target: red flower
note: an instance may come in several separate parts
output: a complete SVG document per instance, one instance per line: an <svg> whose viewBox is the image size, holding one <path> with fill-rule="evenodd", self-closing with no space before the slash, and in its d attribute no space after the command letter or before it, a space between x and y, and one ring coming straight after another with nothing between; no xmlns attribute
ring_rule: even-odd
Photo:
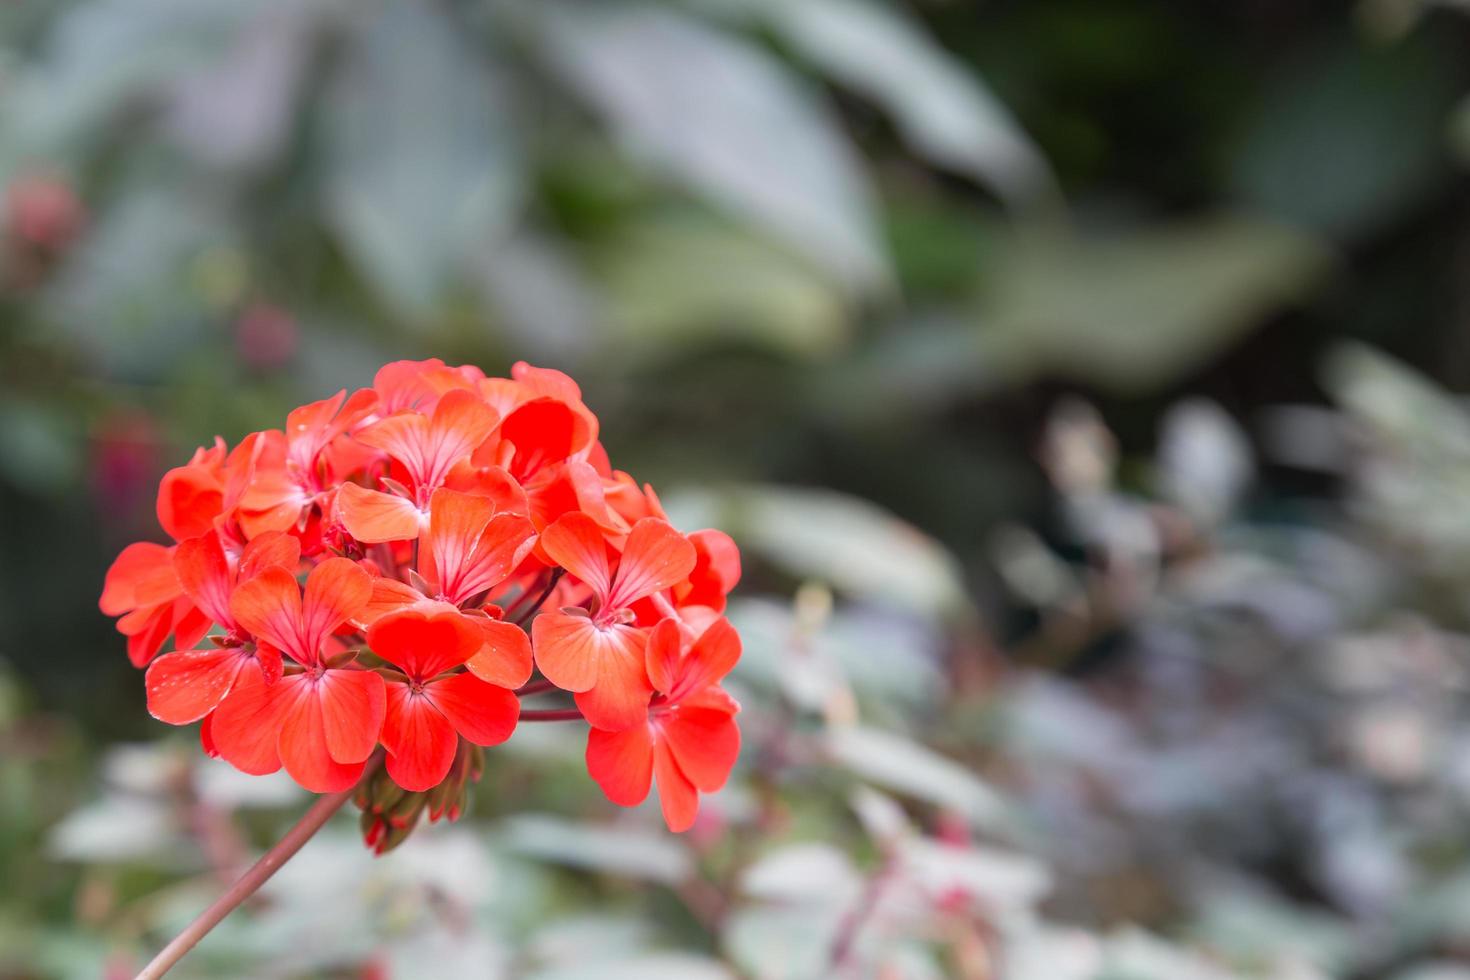
<svg viewBox="0 0 1470 980"><path fill-rule="evenodd" d="M647 671L658 694L650 705L646 723L616 732L591 728L586 753L588 771L611 801L627 807L643 802L656 778L665 821L672 830L683 831L692 825L698 810L698 793L722 788L739 753L740 737L734 719L740 705L716 685L734 665L740 654L739 638L727 619L716 619L690 648L685 648L681 628L675 620L663 620L651 631L646 648Z"/></svg>
<svg viewBox="0 0 1470 980"><path fill-rule="evenodd" d="M454 672L480 648L481 637L457 614L404 611L379 619L368 632L368 643L373 652L402 670L403 674L391 677L387 685L387 710L381 737L387 752L386 769L398 786L410 791L423 791L438 785L450 771L460 736L477 745L490 746L505 741L516 727L520 702L512 692L485 682L471 674Z"/></svg>
<svg viewBox="0 0 1470 980"><path fill-rule="evenodd" d="M539 542L548 555L591 590L595 605L591 612L578 608L540 614L533 623L533 644L537 667L557 686L577 693L576 702L593 726L611 729L627 728L643 721L652 689L643 662L645 631L632 624L632 603L683 581L697 562L693 546L666 522L648 517L634 525L615 567L610 562L602 529L587 515L577 512L565 515L543 531Z"/></svg>
<svg viewBox="0 0 1470 980"><path fill-rule="evenodd" d="M183 589L199 610L226 631L213 647L196 650L184 648L157 658L148 668L145 680L150 714L167 723L180 725L199 720L215 709L235 684L242 670L254 664L268 684L282 676L281 653L268 645L257 645L247 630L238 623L229 603L239 581L247 581L269 567L293 571L299 559L299 545L293 538L277 533L262 535L249 544L233 569L215 531L181 543L173 555L173 563Z"/></svg>
<svg viewBox="0 0 1470 980"><path fill-rule="evenodd" d="M478 368L427 361L386 364L367 389L314 402L291 412L283 429L249 433L231 450L219 439L162 479L157 500L157 520L178 544L134 543L110 567L99 604L128 638L129 657L146 672L149 711L168 724L199 722L202 747L250 774L285 769L306 788L323 793L357 785L369 845L384 850L404 839L421 815L457 817L483 765L483 748L507 739L520 720L586 719L593 727L587 757L594 777L617 802L641 801L656 778L670 826L688 826L699 794L723 783L739 745L735 703L716 686L739 653L738 639L721 614L741 571L736 545L718 530L682 535L670 525L654 491L613 468L577 385L563 373L517 363L510 378L488 378ZM518 695L554 696L558 687L578 705L521 713ZM364 765L381 745L387 766L363 781Z"/></svg>
<svg viewBox="0 0 1470 980"><path fill-rule="evenodd" d="M313 792L334 792L352 786L360 777L364 763L377 744L386 709L383 679L371 671L332 665L324 654L324 646L331 633L357 613L372 597L371 576L346 559L332 557L314 568L307 580L304 597L293 576L279 567L268 568L236 588L229 605L236 620L261 642L289 656L300 667L271 684L262 673L245 672L212 716L211 735L219 754L239 768L256 775L275 771L283 764L295 780Z"/></svg>

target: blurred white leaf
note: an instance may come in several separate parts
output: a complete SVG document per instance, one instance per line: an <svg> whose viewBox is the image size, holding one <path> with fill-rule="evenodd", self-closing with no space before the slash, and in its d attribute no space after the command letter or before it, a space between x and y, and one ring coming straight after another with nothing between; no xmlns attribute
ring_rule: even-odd
<svg viewBox="0 0 1470 980"><path fill-rule="evenodd" d="M433 308L445 289L468 276L475 253L509 226L521 193L521 176L512 127L497 99L496 82L448 12L429 5L389 5L375 16L357 19L339 64L328 83L322 134L328 216L367 279L407 312L422 313Z"/></svg>
<svg viewBox="0 0 1470 980"><path fill-rule="evenodd" d="M778 903L827 905L832 903L847 904L856 898L862 886L862 877L846 853L834 846L815 842L790 845L762 857L743 871L740 885L742 892L752 898Z"/></svg>
<svg viewBox="0 0 1470 980"><path fill-rule="evenodd" d="M47 841L50 853L62 860L104 863L187 857L189 852L179 853L179 827L168 805L148 799L122 795L107 795L96 801L71 812L52 828Z"/></svg>
<svg viewBox="0 0 1470 980"><path fill-rule="evenodd" d="M673 836L661 831L585 824L549 816L527 814L508 819L502 826L501 837L506 850L544 861L598 872L672 884L687 878L693 868L689 854Z"/></svg>
<svg viewBox="0 0 1470 980"><path fill-rule="evenodd" d="M1228 516L1251 480L1254 472L1249 441L1234 420L1215 402L1192 397L1172 407L1164 417L1159 450L1160 480L1163 493L1196 519L1213 525Z"/></svg>
<svg viewBox="0 0 1470 980"><path fill-rule="evenodd" d="M609 122L615 135L635 157L787 240L845 281L862 287L884 283L888 275L878 246L870 194L856 155L819 100L779 64L752 45L669 10L643 6L600 6L550 9L543 22L549 55L560 72Z"/></svg>
<svg viewBox="0 0 1470 980"><path fill-rule="evenodd" d="M740 970L760 980L812 980L829 977L833 942L847 909L833 903L825 907L809 906L755 906L737 910L731 917L723 932L723 942L726 952Z"/></svg>
<svg viewBox="0 0 1470 980"><path fill-rule="evenodd" d="M688 953L653 953L623 960L608 957L600 952L587 954L587 962L579 966L565 966L525 974L527 980L735 980L735 974L721 962L711 958Z"/></svg>
<svg viewBox="0 0 1470 980"><path fill-rule="evenodd" d="M1014 833L1014 817L1007 802L989 784L957 762L905 737L876 729L854 727L837 729L829 732L827 745L835 760L859 776L895 792L915 797L953 810L988 830L1005 834Z"/></svg>
<svg viewBox="0 0 1470 980"><path fill-rule="evenodd" d="M1055 190L1047 163L1010 114L965 65L942 49L897 7L864 0L776 0L760 6L782 35L833 79L875 101L890 112L908 143L932 161L985 183L1016 204Z"/></svg>

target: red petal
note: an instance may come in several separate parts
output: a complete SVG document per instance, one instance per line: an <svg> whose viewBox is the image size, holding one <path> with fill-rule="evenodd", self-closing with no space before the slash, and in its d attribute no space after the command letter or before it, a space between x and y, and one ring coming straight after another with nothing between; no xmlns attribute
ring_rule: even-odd
<svg viewBox="0 0 1470 980"><path fill-rule="evenodd" d="M368 644L374 653L404 670L412 680L423 682L465 662L480 648L484 638L476 625L452 609L448 611L430 614L412 609L390 614L377 620L368 631Z"/></svg>
<svg viewBox="0 0 1470 980"><path fill-rule="evenodd" d="M739 729L731 715L718 710L685 706L669 712L659 714L655 723L680 769L692 784L702 791L711 792L723 786L738 757L740 746Z"/></svg>
<svg viewBox="0 0 1470 980"><path fill-rule="evenodd" d="M623 730L646 721L650 698L653 692L642 667L642 653L640 644L633 647L616 646L616 655L604 658L598 681L591 690L575 694L575 703L592 726L609 730Z"/></svg>
<svg viewBox="0 0 1470 980"><path fill-rule="evenodd" d="M301 634L302 613L300 588L295 578L283 568L271 567L263 570L255 577L238 585L231 597L230 609L235 621L252 635L261 638L302 664L316 660L317 650L305 648Z"/></svg>
<svg viewBox="0 0 1470 980"><path fill-rule="evenodd" d="M594 436L587 420L566 403L552 398L537 398L523 404L506 417L500 428L500 438L514 445L515 453L508 468L513 476L522 482L548 466L561 462L590 445Z"/></svg>
<svg viewBox="0 0 1470 980"><path fill-rule="evenodd" d="M725 607L725 597L738 584L741 574L741 565L738 547L728 535L718 530L708 529L693 532L688 536L696 551L697 559L695 567L690 573L688 586L679 590L680 604L708 606L722 612Z"/></svg>
<svg viewBox="0 0 1470 980"><path fill-rule="evenodd" d="M314 657L323 642L342 623L357 616L371 600L373 589L371 576L348 558L334 557L324 561L313 569L307 580L302 605L302 640Z"/></svg>
<svg viewBox="0 0 1470 980"><path fill-rule="evenodd" d="M230 614L229 601L233 577L217 532L211 530L206 534L180 542L173 555L173 565L182 587L193 603L216 623L227 628L234 624Z"/></svg>
<svg viewBox="0 0 1470 980"><path fill-rule="evenodd" d="M300 542L296 537L280 532L266 532L251 540L246 546L241 557L238 572L238 581L249 580L267 567L281 567L293 573L300 560Z"/></svg>
<svg viewBox="0 0 1470 980"><path fill-rule="evenodd" d="M667 746L661 743L654 743L654 771L658 786L660 803L664 818L670 830L680 833L692 826L698 812L698 795L694 786L680 769Z"/></svg>
<svg viewBox="0 0 1470 980"><path fill-rule="evenodd" d="M638 521L630 532L618 565L612 594L606 598L610 608L621 609L644 597L668 588L686 579L696 563L695 549L685 537L666 522L655 518L645 518Z"/></svg>
<svg viewBox="0 0 1470 980"><path fill-rule="evenodd" d="M465 662L471 673L489 683L512 689L520 686L530 679L533 664L531 639L521 627L501 621L477 618L477 625L482 634L483 642L479 650Z"/></svg>
<svg viewBox="0 0 1470 980"><path fill-rule="evenodd" d="M452 765L458 741L453 725L422 695L414 695L405 684L387 684L387 712L381 739L387 751L386 767L390 776L401 788L413 792L427 791L442 782Z"/></svg>
<svg viewBox="0 0 1470 980"><path fill-rule="evenodd" d="M345 483L339 489L336 499L337 514L351 536L361 542L374 543L414 539L420 534L420 512L410 501L400 496L367 489L352 483Z"/></svg>
<svg viewBox="0 0 1470 980"><path fill-rule="evenodd" d="M603 678L605 664L612 663L613 673L634 673L647 679L642 663L643 633L635 628L619 625L599 629L587 616L549 612L540 614L533 622L534 657L538 667L557 687L574 692L589 690ZM631 667L627 666L631 658L638 660Z"/></svg>
<svg viewBox="0 0 1470 980"><path fill-rule="evenodd" d="M698 638L691 649L681 660L672 687L662 688L672 702L679 702L698 693L723 679L735 665L742 653L739 635L727 619L721 617L713 622ZM648 669L653 670L652 661Z"/></svg>
<svg viewBox="0 0 1470 980"><path fill-rule="evenodd" d="M376 746L384 722L385 708L384 682L378 674L369 671L344 669L326 671L317 683L316 694L321 703L326 748L332 759L339 763L353 763L365 760Z"/></svg>
<svg viewBox="0 0 1470 980"><path fill-rule="evenodd" d="M168 653L154 660L147 670L145 681L148 709L152 716L168 724L181 725L197 721L212 712L230 691L246 659L238 650L216 649Z"/></svg>
<svg viewBox="0 0 1470 980"><path fill-rule="evenodd" d="M174 598L168 595L155 596L160 576L166 569L172 575L171 549L152 542L139 542L128 546L120 553L108 570L99 604L100 611L109 616L120 616L145 604L152 604ZM140 599L139 592L147 593L148 599Z"/></svg>
<svg viewBox="0 0 1470 980"><path fill-rule="evenodd" d="M430 429L433 438L434 448L429 475L429 485L438 487L455 464L468 457L487 440L500 421L499 416L480 396L468 390L455 390L445 394L436 405Z"/></svg>
<svg viewBox="0 0 1470 980"><path fill-rule="evenodd" d="M653 687L667 696L673 690L681 673L683 635L676 619L668 618L660 621L650 630L645 648L645 664L648 676Z"/></svg>
<svg viewBox="0 0 1470 980"><path fill-rule="evenodd" d="M590 729L586 751L586 762L589 774L599 785L609 800L623 806L634 806L646 799L651 785L653 758L653 745L649 726L643 725L623 731L612 732Z"/></svg>
<svg viewBox="0 0 1470 980"><path fill-rule="evenodd" d="M329 753L327 727L324 718L323 699L318 692L321 683L304 673L285 678L270 689L282 703L277 743L281 760L290 775L304 788L317 793L337 792L351 787L361 775L364 763L346 764L336 762Z"/></svg>
<svg viewBox="0 0 1470 980"><path fill-rule="evenodd" d="M611 575L603 531L593 519L584 513L578 511L565 514L543 530L539 539L540 547L559 565L591 588L600 601L605 601L611 589Z"/></svg>
<svg viewBox="0 0 1470 980"><path fill-rule="evenodd" d="M200 449L188 465L171 469L161 480L156 503L156 511L161 526L176 540L200 536L212 530L214 518L222 512L224 492L221 469L225 454L223 441L217 441L215 446L208 450Z"/></svg>
<svg viewBox="0 0 1470 980"><path fill-rule="evenodd" d="M425 695L449 721L460 735L477 745L488 746L500 744L510 737L516 726L520 709L519 699L509 690L488 684L469 674L456 674L441 679L425 687Z"/></svg>
<svg viewBox="0 0 1470 980"><path fill-rule="evenodd" d="M230 692L210 716L209 728L213 746L221 757L246 773L261 775L277 771L281 766L277 745L283 701L274 693L298 682L296 677L284 678L269 687L255 671L242 671Z"/></svg>
<svg viewBox="0 0 1470 980"><path fill-rule="evenodd" d="M533 544L534 529L527 517L510 514L496 515L493 500L442 488L435 491L431 500L429 533L426 541L429 551L428 561L421 561L420 566L430 569L431 581L450 602L464 602L502 582L526 556Z"/></svg>

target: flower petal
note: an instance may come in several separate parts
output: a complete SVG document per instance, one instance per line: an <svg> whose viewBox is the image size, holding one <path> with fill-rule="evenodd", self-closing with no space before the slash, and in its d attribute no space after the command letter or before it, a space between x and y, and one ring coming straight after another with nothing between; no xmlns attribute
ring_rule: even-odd
<svg viewBox="0 0 1470 980"><path fill-rule="evenodd" d="M647 679L641 660L643 651L643 632L623 624L600 629L587 616L548 611L539 615L532 623L535 663L552 683L565 690L576 692L588 690L603 680L605 663L612 662L610 674L634 673ZM637 662L629 666L629 661L635 658Z"/></svg>
<svg viewBox="0 0 1470 980"><path fill-rule="evenodd" d="M606 601L611 588L611 575L606 546L602 530L592 518L584 513L578 511L565 514L544 529L539 538L540 546L552 560L590 587L601 601Z"/></svg>
<svg viewBox="0 0 1470 980"><path fill-rule="evenodd" d="M692 826L698 812L698 794L695 787L679 767L667 745L656 741L653 753L653 768L658 787L661 809L666 823L671 831L682 832Z"/></svg>
<svg viewBox="0 0 1470 980"><path fill-rule="evenodd" d="M227 628L233 626L233 618L230 613L229 602L233 581L230 567L217 533L211 529L208 533L181 542L174 551L172 561L181 586L193 603L216 623Z"/></svg>
<svg viewBox="0 0 1470 980"><path fill-rule="evenodd" d="M344 622L357 616L371 600L373 589L371 576L350 559L335 556L324 561L313 569L307 580L302 605L302 639L314 657L329 634Z"/></svg>
<svg viewBox="0 0 1470 980"><path fill-rule="evenodd" d="M364 761L377 745L385 714L384 682L378 674L363 670L326 670L316 685L316 695L321 703L326 748L333 761L340 763L352 763Z"/></svg>
<svg viewBox="0 0 1470 980"><path fill-rule="evenodd" d="M404 670L412 680L423 682L465 662L479 649L483 641L482 633L474 623L451 608L443 612L427 613L412 609L390 614L377 620L368 631L368 645L374 653Z"/></svg>
<svg viewBox="0 0 1470 980"><path fill-rule="evenodd" d="M723 786L738 757L740 746L739 729L731 715L718 710L685 706L659 715L655 723L680 769L692 784L702 791L711 792Z"/></svg>
<svg viewBox="0 0 1470 980"><path fill-rule="evenodd" d="M352 483L344 483L339 489L336 496L337 515L351 536L361 542L374 543L414 539L419 535L421 514L411 501L397 495L367 489Z"/></svg>
<svg viewBox="0 0 1470 980"><path fill-rule="evenodd" d="M424 694L450 722L458 733L469 741L482 746L498 745L508 739L515 729L520 709L519 699L509 690L489 684L469 674L455 674L441 679L425 687Z"/></svg>
<svg viewBox="0 0 1470 980"><path fill-rule="evenodd" d="M279 692L282 704L277 745L281 760L289 774L304 788L317 793L337 792L351 787L361 775L364 763L345 764L335 761L330 754L321 692L322 684L303 673L285 678L270 689Z"/></svg>
<svg viewBox="0 0 1470 980"><path fill-rule="evenodd" d="M387 710L382 736L383 744L387 750L386 767L390 776L401 788L413 792L427 791L442 782L451 767L458 742L454 727L424 696L412 693L407 685L395 683L387 685Z"/></svg>
<svg viewBox="0 0 1470 980"><path fill-rule="evenodd" d="M181 725L197 721L212 712L229 692L247 658L238 649L210 649L172 652L159 657L150 664L145 677L148 710L153 717L168 724Z"/></svg>
<svg viewBox="0 0 1470 980"><path fill-rule="evenodd" d="M668 588L685 580L696 564L695 548L686 538L666 522L656 518L643 518L635 524L629 534L619 562L612 591L607 600L609 606L618 609L626 608L639 599Z"/></svg>
<svg viewBox="0 0 1470 980"><path fill-rule="evenodd" d="M230 692L209 717L210 740L218 754L243 772L256 775L270 774L282 768L277 746L282 708L285 702L279 694L297 682L297 677L287 677L270 686L255 671L242 671Z"/></svg>
<svg viewBox="0 0 1470 980"><path fill-rule="evenodd" d="M230 598L230 609L235 621L252 635L263 639L301 664L312 662L317 656L317 650L305 648L301 634L301 596L299 584L287 570L279 567L268 567L253 578L238 585Z"/></svg>
<svg viewBox="0 0 1470 980"><path fill-rule="evenodd" d="M737 632L727 619L721 617L709 625L679 662L678 672L671 687L663 689L671 701L677 703L697 694L723 679L735 665L741 655L741 642ZM649 669L652 674L654 668L650 659Z"/></svg>
<svg viewBox="0 0 1470 980"><path fill-rule="evenodd" d="M470 672L488 683L513 689L527 682L531 676L533 663L531 639L522 628L502 621L476 617L476 622L482 636L482 644L478 651L465 662Z"/></svg>
<svg viewBox="0 0 1470 980"><path fill-rule="evenodd" d="M621 806L635 806L647 797L651 784L653 761L653 745L649 726L643 725L626 730L613 732L590 728L586 752L586 762L589 774L599 785L609 800Z"/></svg>

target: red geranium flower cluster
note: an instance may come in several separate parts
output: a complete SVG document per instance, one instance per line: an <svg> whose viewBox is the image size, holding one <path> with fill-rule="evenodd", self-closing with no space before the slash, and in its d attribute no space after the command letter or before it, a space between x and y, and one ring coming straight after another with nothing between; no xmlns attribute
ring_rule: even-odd
<svg viewBox="0 0 1470 980"><path fill-rule="evenodd" d="M656 779L666 822L677 831L693 823L700 793L721 787L738 755L737 703L718 686L740 655L740 640L722 612L741 567L731 538L714 529L682 534L670 525L653 490L612 469L577 385L563 373L517 363L509 380L434 361L389 363L370 387L291 411L284 429L252 433L231 450L220 439L161 480L156 512L173 544L137 543L125 549L108 572L100 605L126 637L132 663L145 668L149 712L179 726L200 721L204 748L250 774L285 770L311 792L337 792L356 785L379 745L385 769L359 791L369 843L381 849L402 839L420 814L458 816L466 779L479 774L479 748L506 741L522 717L521 697L557 689L572 693L577 709L525 712L525 717L584 717L590 726L586 758L591 777L620 805L639 804Z"/></svg>

